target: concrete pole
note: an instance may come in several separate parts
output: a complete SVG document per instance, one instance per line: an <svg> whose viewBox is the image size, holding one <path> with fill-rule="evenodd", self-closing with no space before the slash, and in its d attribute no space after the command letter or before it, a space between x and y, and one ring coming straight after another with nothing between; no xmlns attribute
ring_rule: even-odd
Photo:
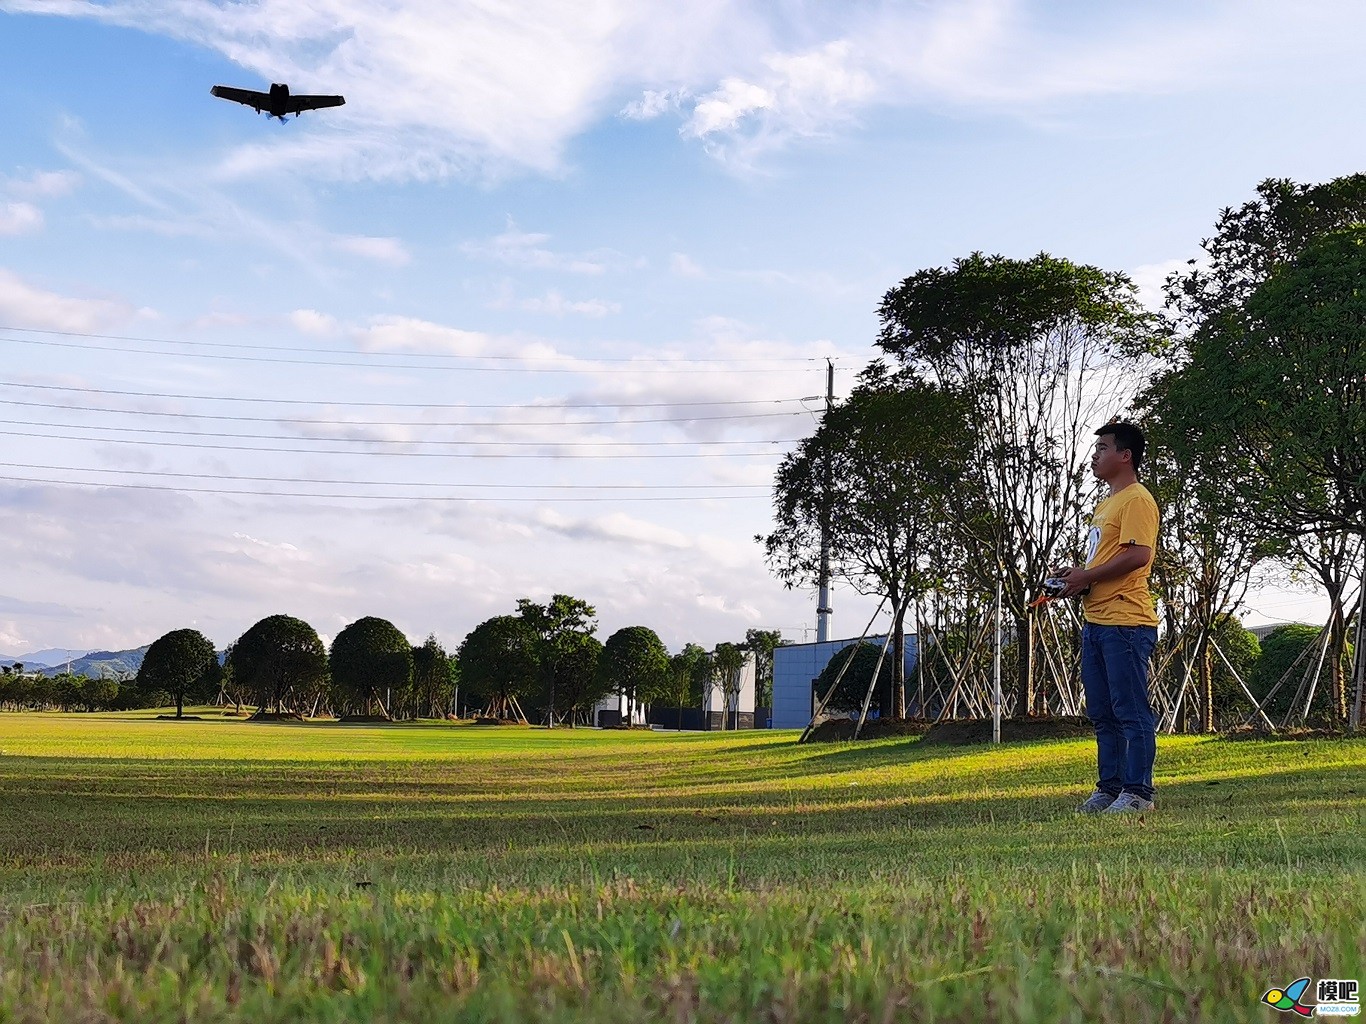
<svg viewBox="0 0 1366 1024"><path fill-rule="evenodd" d="M824 471L825 498L822 511L817 622L817 643L823 643L829 640L829 619L832 612L829 599L830 581L830 488L832 484L830 463L827 455ZM833 407L834 370L833 362L827 358L826 416Z"/></svg>
<svg viewBox="0 0 1366 1024"><path fill-rule="evenodd" d="M993 662L993 743L1000 744L1001 738L1002 687L1001 680L1001 648L1002 644L1001 629L1002 597L1003 582L998 576L995 610L995 646Z"/></svg>

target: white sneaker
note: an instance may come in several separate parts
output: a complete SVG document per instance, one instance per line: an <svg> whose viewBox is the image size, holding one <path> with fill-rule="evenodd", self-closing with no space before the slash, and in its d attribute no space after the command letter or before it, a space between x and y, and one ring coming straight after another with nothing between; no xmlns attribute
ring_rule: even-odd
<svg viewBox="0 0 1366 1024"><path fill-rule="evenodd" d="M1079 814L1095 814L1103 812L1113 804L1117 798L1097 788L1078 809Z"/></svg>
<svg viewBox="0 0 1366 1024"><path fill-rule="evenodd" d="M1155 800L1146 800L1136 794L1128 792L1124 792L1100 813L1114 814L1134 812L1139 813L1152 810L1155 806Z"/></svg>

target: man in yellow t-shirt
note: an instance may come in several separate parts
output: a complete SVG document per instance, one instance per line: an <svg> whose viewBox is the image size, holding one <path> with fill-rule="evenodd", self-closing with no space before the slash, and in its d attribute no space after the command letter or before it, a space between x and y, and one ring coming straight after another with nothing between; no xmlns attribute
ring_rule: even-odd
<svg viewBox="0 0 1366 1024"><path fill-rule="evenodd" d="M1132 423L1114 422L1100 428L1092 457L1092 472L1109 486L1109 494L1097 505L1089 532L1085 565L1061 570L1056 574L1066 582L1062 597L1083 595L1083 619L1081 672L1087 712L1097 730L1098 780L1093 794L1079 807L1082 813L1143 812L1154 808L1153 768L1156 750L1156 721L1148 696L1149 660L1157 640L1157 617L1148 581L1158 534L1159 514L1155 499L1137 478L1146 443L1141 430Z"/></svg>

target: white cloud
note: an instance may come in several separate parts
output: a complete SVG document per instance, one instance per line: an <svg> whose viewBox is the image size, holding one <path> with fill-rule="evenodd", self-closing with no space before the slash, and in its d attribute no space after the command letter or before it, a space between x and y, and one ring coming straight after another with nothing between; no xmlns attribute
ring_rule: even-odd
<svg viewBox="0 0 1366 1024"><path fill-rule="evenodd" d="M1137 288L1139 301L1148 308L1155 311L1163 309L1165 302L1164 285L1167 277L1172 273L1190 269L1189 260L1177 258L1156 263L1139 266L1127 273Z"/></svg>
<svg viewBox="0 0 1366 1024"><path fill-rule="evenodd" d="M623 266L626 261L620 254L612 250L597 250L580 253L557 252L545 246L551 236L541 233L523 232L510 222L507 230L485 241L473 241L462 244L461 248L467 255L523 269L557 271L594 275L602 274L606 269Z"/></svg>
<svg viewBox="0 0 1366 1024"><path fill-rule="evenodd" d="M167 237L187 237L214 238L216 233L212 226L189 219L158 218L136 215L114 215L90 216L89 221L95 228L115 230L140 231Z"/></svg>
<svg viewBox="0 0 1366 1024"><path fill-rule="evenodd" d="M571 518L548 508L539 511L535 517L538 524L556 533L575 540L592 540L612 542L623 542L630 546L648 548L688 549L693 541L684 533L620 512L589 518Z"/></svg>
<svg viewBox="0 0 1366 1024"><path fill-rule="evenodd" d="M399 239L391 237L351 236L339 236L334 241L334 247L340 251L394 266L403 266L411 262L411 256L407 249Z"/></svg>
<svg viewBox="0 0 1366 1024"><path fill-rule="evenodd" d="M686 90L646 90L641 98L626 105L620 115L629 120L650 120L679 109L688 96Z"/></svg>
<svg viewBox="0 0 1366 1024"><path fill-rule="evenodd" d="M0 236L8 235L12 236L36 232L42 228L44 220L41 210L27 202L13 202L0 205Z"/></svg>
<svg viewBox="0 0 1366 1024"><path fill-rule="evenodd" d="M149 315L148 311L135 309L127 303L115 300L74 298L43 290L27 283L10 271L0 268L0 319L14 326L64 331L93 332L126 325L139 316Z"/></svg>
<svg viewBox="0 0 1366 1024"><path fill-rule="evenodd" d="M337 321L333 316L310 309L299 309L290 313L288 319L291 325L301 333L314 336L327 336L334 335L338 329Z"/></svg>
<svg viewBox="0 0 1366 1024"><path fill-rule="evenodd" d="M36 172L25 178L9 179L0 188L12 195L25 198L56 198L68 194L78 186L81 179L78 173L68 170L61 171L42 171Z"/></svg>
<svg viewBox="0 0 1366 1024"><path fill-rule="evenodd" d="M484 354L489 350L492 340L488 334L463 330L409 317L390 316L374 318L368 327L351 329L351 334L363 351L429 352L461 356L472 356Z"/></svg>
<svg viewBox="0 0 1366 1024"><path fill-rule="evenodd" d="M1222 0L1200 5L1099 6L1065 18L1041 0L949 0L912 4L764 4L754 0L700 0L679 6L596 0L571 5L547 0L485 0L478 4L452 4L444 0L245 0L225 5L181 0L2 0L6 10L98 19L189 41L222 54L258 81L287 81L299 89L345 92L347 106L316 115L308 132L241 147L223 158L220 173L241 176L302 163L340 178L485 178L519 170L560 174L567 144L606 115L645 121L678 111L685 137L700 140L714 155L742 166L794 142L843 132L875 104L942 111L947 107L1014 111L1078 97L1161 91L1260 74L1268 66L1290 75L1308 59L1353 59L1366 19L1361 5L1321 0L1290 5L1272 0Z"/></svg>
<svg viewBox="0 0 1366 1024"><path fill-rule="evenodd" d="M561 316L568 314L574 314L597 318L620 312L621 308L619 303L598 299L581 300L577 301L567 299L560 293L552 290L542 297L524 299L520 307L528 311Z"/></svg>
<svg viewBox="0 0 1366 1024"><path fill-rule="evenodd" d="M670 271L680 277L700 279L706 277L706 273L701 266L684 253L675 252L670 255Z"/></svg>

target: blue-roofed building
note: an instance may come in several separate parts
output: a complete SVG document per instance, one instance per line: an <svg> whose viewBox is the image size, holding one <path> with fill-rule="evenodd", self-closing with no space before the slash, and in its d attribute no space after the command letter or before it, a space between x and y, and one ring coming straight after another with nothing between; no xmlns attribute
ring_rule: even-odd
<svg viewBox="0 0 1366 1024"><path fill-rule="evenodd" d="M838 640L779 646L774 652L773 679L773 704L770 719L771 728L804 728L811 720L816 704L813 684L837 652L845 647L858 643L858 637ZM907 633L904 638L906 675L909 692L917 657L917 641L915 635ZM885 635L865 637L865 642L881 645L887 640Z"/></svg>

